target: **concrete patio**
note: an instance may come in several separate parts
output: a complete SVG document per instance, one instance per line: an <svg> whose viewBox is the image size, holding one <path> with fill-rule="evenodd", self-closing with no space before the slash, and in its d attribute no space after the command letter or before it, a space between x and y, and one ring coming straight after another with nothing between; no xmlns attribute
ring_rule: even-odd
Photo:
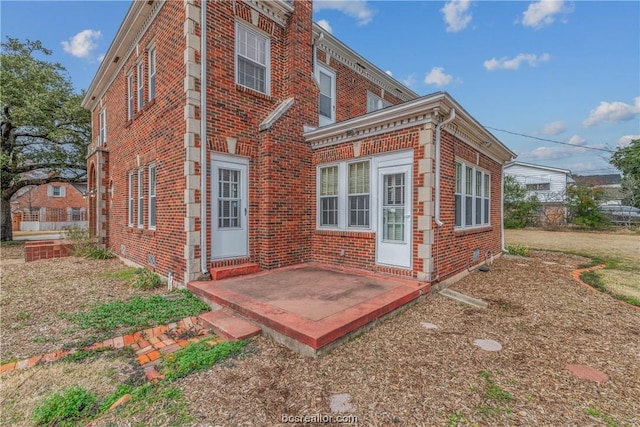
<svg viewBox="0 0 640 427"><path fill-rule="evenodd" d="M399 308L429 292L431 284L354 270L337 270L324 265L310 263L216 281L189 282L188 289L214 306L241 316L257 325L266 334L296 351L306 355L313 356L324 353L354 335L373 326L375 321L391 314Z"/></svg>

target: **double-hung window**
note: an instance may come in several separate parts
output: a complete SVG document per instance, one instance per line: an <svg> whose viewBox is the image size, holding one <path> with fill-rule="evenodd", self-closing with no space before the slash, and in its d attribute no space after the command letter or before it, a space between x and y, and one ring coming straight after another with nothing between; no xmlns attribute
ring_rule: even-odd
<svg viewBox="0 0 640 427"><path fill-rule="evenodd" d="M129 73L127 76L127 119L132 121L134 112L134 90L133 73Z"/></svg>
<svg viewBox="0 0 640 427"><path fill-rule="evenodd" d="M137 66L137 111L143 110L144 98L144 61L141 60Z"/></svg>
<svg viewBox="0 0 640 427"><path fill-rule="evenodd" d="M320 215L319 222L320 226L338 227L338 166L331 166L320 168L320 189L319 193Z"/></svg>
<svg viewBox="0 0 640 427"><path fill-rule="evenodd" d="M148 172L148 208L149 212L148 217L148 225L150 229L156 229L156 168L155 164L150 164Z"/></svg>
<svg viewBox="0 0 640 427"><path fill-rule="evenodd" d="M354 162L342 162L334 165L320 166L318 170L318 227L323 228L346 229L370 229L371 223L371 191L370 160Z"/></svg>
<svg viewBox="0 0 640 427"><path fill-rule="evenodd" d="M370 172L369 161L363 161L365 162L351 163L348 166L348 187L349 185L348 194L348 227L361 227L368 228L370 224Z"/></svg>
<svg viewBox="0 0 640 427"><path fill-rule="evenodd" d="M101 146L105 144L107 136L106 135L107 130L106 125L106 108L104 108L100 111L99 116L99 145Z"/></svg>
<svg viewBox="0 0 640 427"><path fill-rule="evenodd" d="M156 95L156 52L155 47L151 47L148 52L148 74L149 72L148 81L148 86L149 86L148 90L149 94L148 99L153 100Z"/></svg>
<svg viewBox="0 0 640 427"><path fill-rule="evenodd" d="M375 111L381 109L385 108L391 105L391 103L369 91L367 91L367 113Z"/></svg>
<svg viewBox="0 0 640 427"><path fill-rule="evenodd" d="M144 202L144 174L143 169L139 169L137 173L138 177L137 181L138 187L137 186L138 194L137 219L137 224L139 228L143 228L144 224L144 212L143 208Z"/></svg>
<svg viewBox="0 0 640 427"><path fill-rule="evenodd" d="M236 22L236 83L265 94L269 94L270 74L270 39L261 33L240 22Z"/></svg>
<svg viewBox="0 0 640 427"><path fill-rule="evenodd" d="M134 219L134 212L133 214L134 206L134 195L133 191L134 183L134 172L130 171L128 175L128 204L127 208L128 212L128 223L129 227L133 227Z"/></svg>
<svg viewBox="0 0 640 427"><path fill-rule="evenodd" d="M455 162L454 210L455 228L468 228L484 226L490 224L490 173L461 162Z"/></svg>

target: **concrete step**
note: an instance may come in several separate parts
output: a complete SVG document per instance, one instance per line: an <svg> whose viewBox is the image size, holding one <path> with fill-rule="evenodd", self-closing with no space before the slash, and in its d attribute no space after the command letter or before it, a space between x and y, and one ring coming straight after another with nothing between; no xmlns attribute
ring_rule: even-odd
<svg viewBox="0 0 640 427"><path fill-rule="evenodd" d="M213 280L220 280L226 278L240 276L255 273L260 270L259 265L254 263L246 263L237 265L210 268L209 271Z"/></svg>
<svg viewBox="0 0 640 427"><path fill-rule="evenodd" d="M261 329L253 324L227 310L221 309L208 312L200 315L199 318L203 325L213 330L218 335L227 339L234 340L242 340L256 336L261 333Z"/></svg>
<svg viewBox="0 0 640 427"><path fill-rule="evenodd" d="M474 298L452 290L447 288L439 292L441 295L478 308L483 308L483 309L488 307L488 303L482 300Z"/></svg>

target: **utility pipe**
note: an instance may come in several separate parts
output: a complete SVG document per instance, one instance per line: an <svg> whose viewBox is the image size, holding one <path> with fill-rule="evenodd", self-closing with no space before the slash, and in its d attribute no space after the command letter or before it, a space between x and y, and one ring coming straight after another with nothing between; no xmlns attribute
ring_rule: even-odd
<svg viewBox="0 0 640 427"><path fill-rule="evenodd" d="M444 224L440 218L440 173L441 161L440 157L441 147L441 128L448 123L455 119L455 110L453 107L450 111L449 117L442 122L437 125L436 128L435 156L436 160L435 173L435 221L437 226L440 227Z"/></svg>
<svg viewBox="0 0 640 427"><path fill-rule="evenodd" d="M201 125L200 138L201 164L200 171L201 175L200 196L201 246L200 250L201 258L201 266L202 274L208 274L207 249L207 171L208 162L206 157L207 137L207 33L207 0L201 0L201 22L200 31L201 47L200 45L201 75L200 80L201 100L200 115Z"/></svg>

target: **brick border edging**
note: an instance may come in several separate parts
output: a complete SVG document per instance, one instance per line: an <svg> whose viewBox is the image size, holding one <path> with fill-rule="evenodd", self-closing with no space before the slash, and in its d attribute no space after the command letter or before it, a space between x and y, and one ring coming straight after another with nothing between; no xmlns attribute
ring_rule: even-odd
<svg viewBox="0 0 640 427"><path fill-rule="evenodd" d="M68 355L73 354L80 350L86 350L90 351L102 348L109 348L118 349L130 346L136 353L136 358L138 362L144 369L147 380L154 383L163 378L156 369L162 356L173 353L191 343L205 341L213 345L225 340L210 334L209 330L201 325L197 317L192 316L179 320L179 321L133 333L128 335L114 337L91 345L69 350L62 350L21 360L17 362L10 362L0 366L0 374L20 369L25 369L41 364L55 362ZM170 332L177 334L187 333L192 330L197 336L191 338L174 340L165 333Z"/></svg>
<svg viewBox="0 0 640 427"><path fill-rule="evenodd" d="M593 271L603 269L605 268L606 264L601 264L587 268L572 270L571 274L576 281L581 285L589 289L589 290L604 293L596 288L584 282L581 277L582 274L589 271ZM627 302L623 300L618 299L612 296L618 302L631 307L637 310L640 310L640 307L634 305Z"/></svg>

